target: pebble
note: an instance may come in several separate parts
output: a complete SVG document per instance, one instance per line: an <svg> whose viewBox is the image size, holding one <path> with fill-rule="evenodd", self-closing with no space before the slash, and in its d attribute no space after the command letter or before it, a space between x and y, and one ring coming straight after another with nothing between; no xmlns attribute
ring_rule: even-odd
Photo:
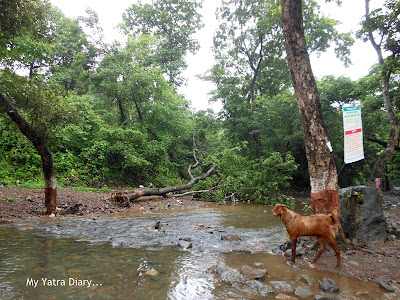
<svg viewBox="0 0 400 300"><path fill-rule="evenodd" d="M291 284L290 284L285 281L271 281L269 282L275 289L275 291L280 292L293 292L293 288Z"/></svg>
<svg viewBox="0 0 400 300"><path fill-rule="evenodd" d="M313 292L311 290L304 288L300 286L296 288L295 293L296 296L302 299L306 299L312 296L313 296Z"/></svg>
<svg viewBox="0 0 400 300"><path fill-rule="evenodd" d="M305 283L310 286L314 283L314 279L312 278L313 277L307 274L302 274L300 280L301 281Z"/></svg>
<svg viewBox="0 0 400 300"><path fill-rule="evenodd" d="M319 285L321 289L322 290L326 292L335 293L339 291L339 288L337 284L333 279L327 278L321 278L323 279L319 280Z"/></svg>
<svg viewBox="0 0 400 300"><path fill-rule="evenodd" d="M263 297L267 297L268 295L269 294L274 292L273 288L271 286L263 284L263 283L257 280L253 280L251 281L246 281L246 285L248 285L251 289L252 290L257 291L257 293L261 295Z"/></svg>
<svg viewBox="0 0 400 300"><path fill-rule="evenodd" d="M149 276L153 276L151 277L159 275L159 272L153 268L149 270L143 275Z"/></svg>
<svg viewBox="0 0 400 300"><path fill-rule="evenodd" d="M395 289L386 282L384 281L380 281L379 283L381 287L387 291L391 292L395 292Z"/></svg>
<svg viewBox="0 0 400 300"><path fill-rule="evenodd" d="M240 269L240 273L248 280L263 280L266 278L267 270L259 269L254 269L248 266L244 266Z"/></svg>
<svg viewBox="0 0 400 300"><path fill-rule="evenodd" d="M193 248L193 247L192 243L184 240L180 240L178 244L178 247L185 249L188 249Z"/></svg>
<svg viewBox="0 0 400 300"><path fill-rule="evenodd" d="M238 236L235 234L226 234L221 236L221 240L237 241L241 241L242 239Z"/></svg>

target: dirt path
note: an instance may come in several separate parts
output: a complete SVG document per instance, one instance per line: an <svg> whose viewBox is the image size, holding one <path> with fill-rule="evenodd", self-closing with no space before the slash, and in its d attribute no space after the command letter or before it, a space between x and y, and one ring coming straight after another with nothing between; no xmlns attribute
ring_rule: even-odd
<svg viewBox="0 0 400 300"><path fill-rule="evenodd" d="M89 214L96 215L120 212L125 210L109 200L112 193L100 192L88 192L68 190L58 190L57 199L57 215L62 215L71 214L80 216ZM0 218L23 218L35 216L42 216L45 211L44 204L44 194L43 190L33 189L0 188ZM152 211L174 209L181 209L201 206L205 202L199 201L195 201L190 198L165 198L157 196L153 197L143 197L132 204L130 210L137 211Z"/></svg>

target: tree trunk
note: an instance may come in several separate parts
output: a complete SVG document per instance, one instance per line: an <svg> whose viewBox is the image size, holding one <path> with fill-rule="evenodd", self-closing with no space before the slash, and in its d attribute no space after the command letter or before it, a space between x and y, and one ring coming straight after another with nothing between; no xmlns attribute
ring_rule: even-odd
<svg viewBox="0 0 400 300"><path fill-rule="evenodd" d="M0 90L0 106L10 117L16 124L22 133L31 141L41 157L42 161L42 165L45 181L45 206L47 210L46 214L56 213L56 201L57 193L55 172L54 169L52 155L49 149L43 140L39 135L26 121L11 104L3 93Z"/></svg>
<svg viewBox="0 0 400 300"><path fill-rule="evenodd" d="M399 134L399 121L397 117L391 101L390 92L390 77L392 72L392 68L384 68L384 57L383 59L381 44L376 43L376 42L371 31L368 32L369 39L376 52L377 52L379 65L382 67L381 74L381 79L383 92L383 96L385 109L388 115L391 127L389 136L389 140L384 151L378 159L375 164L371 173L369 181L369 185L373 187L377 187L375 179L382 177L386 163L389 160L398 144ZM366 18L368 20L369 10L369 0L365 0Z"/></svg>
<svg viewBox="0 0 400 300"><path fill-rule="evenodd" d="M212 161L211 166L205 173L200 176L195 177L191 174L193 169L199 166L199 162L196 156L196 151L198 151L195 141L195 134L193 134L193 157L195 161L195 164L190 164L187 171L190 177L190 181L185 184L160 188L140 188L133 191L129 193L117 193L111 196L111 200L120 204L124 206L130 206L130 201L145 196L164 196L168 193L186 190L190 189L193 186L201 180L203 180L217 172L216 171L217 165Z"/></svg>
<svg viewBox="0 0 400 300"><path fill-rule="evenodd" d="M302 0L282 0L282 20L288 64L291 74L292 81L298 102L298 105L305 142L311 186L311 207L313 213L331 213L338 218L340 214L338 189L337 186L338 180L336 168L328 146L328 139L325 122L323 116L316 83L315 79L313 75L304 34L302 10Z"/></svg>
<svg viewBox="0 0 400 300"><path fill-rule="evenodd" d="M120 111L121 123L122 125L126 125L126 118L122 102L120 99L117 99L118 106Z"/></svg>
<svg viewBox="0 0 400 300"><path fill-rule="evenodd" d="M111 200L118 203L122 204L124 206L129 206L131 201L144 196L166 196L167 193L176 192L190 189L193 186L201 180L203 180L212 175L216 172L217 165L213 162L211 168L205 173L200 176L196 177L192 176L190 170L192 165L189 166L189 173L192 179L188 183L180 185L175 186L171 186L160 188L140 188L133 191L129 193L117 193L111 196Z"/></svg>

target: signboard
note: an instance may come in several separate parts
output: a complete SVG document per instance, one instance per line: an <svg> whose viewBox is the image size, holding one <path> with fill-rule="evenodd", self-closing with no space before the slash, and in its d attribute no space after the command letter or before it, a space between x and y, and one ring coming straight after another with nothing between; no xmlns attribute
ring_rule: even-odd
<svg viewBox="0 0 400 300"><path fill-rule="evenodd" d="M361 111L360 107L344 107L343 110L344 139L344 161L346 164L355 162L364 159L363 142L362 124L361 117Z"/></svg>

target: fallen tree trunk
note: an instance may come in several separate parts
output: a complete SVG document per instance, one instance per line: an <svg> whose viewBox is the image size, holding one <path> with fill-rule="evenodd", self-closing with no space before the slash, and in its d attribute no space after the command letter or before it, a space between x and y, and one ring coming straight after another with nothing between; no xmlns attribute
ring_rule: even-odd
<svg viewBox="0 0 400 300"><path fill-rule="evenodd" d="M160 188L147 188L145 187L136 189L128 193L119 192L111 196L111 200L117 203L122 206L130 206L130 201L134 200L140 197L147 196L163 196L165 197L168 193L181 191L190 189L192 187L197 183L202 180L203 180L212 175L216 172L217 165L213 162L212 165L208 171L200 176L195 177L189 172L191 178L189 182L185 184ZM193 168L193 164L189 166L189 171Z"/></svg>
<svg viewBox="0 0 400 300"><path fill-rule="evenodd" d="M210 165L212 166L205 173L200 176L194 177L191 171L199 165L199 162L196 156L197 147L195 141L195 134L193 134L193 157L195 161L195 164L190 164L187 171L190 177L190 181L185 184L160 188L148 188L144 187L136 189L130 192L120 192L115 194L111 196L111 200L117 203L121 206L129 207L131 201L139 198L145 196L161 196L165 197L169 193L187 190L193 187L197 183L216 173L216 168L217 166L213 161Z"/></svg>

